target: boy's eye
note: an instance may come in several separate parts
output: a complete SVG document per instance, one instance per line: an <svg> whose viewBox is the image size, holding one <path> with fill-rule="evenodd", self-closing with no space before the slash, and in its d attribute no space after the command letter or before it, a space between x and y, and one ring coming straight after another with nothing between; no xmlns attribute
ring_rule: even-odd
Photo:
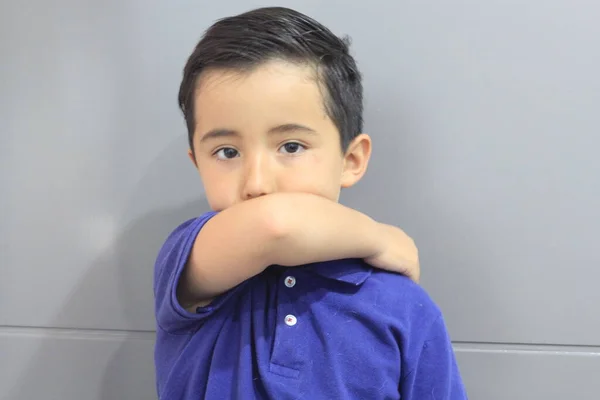
<svg viewBox="0 0 600 400"><path fill-rule="evenodd" d="M307 148L306 147L299 143L295 142L289 142L280 147L280 151L287 154L296 154L301 152L305 150Z"/></svg>
<svg viewBox="0 0 600 400"><path fill-rule="evenodd" d="M224 160L235 158L239 156L239 152L235 149L233 148L229 148L225 147L227 148L222 148L218 150L215 154L217 158L217 159Z"/></svg>

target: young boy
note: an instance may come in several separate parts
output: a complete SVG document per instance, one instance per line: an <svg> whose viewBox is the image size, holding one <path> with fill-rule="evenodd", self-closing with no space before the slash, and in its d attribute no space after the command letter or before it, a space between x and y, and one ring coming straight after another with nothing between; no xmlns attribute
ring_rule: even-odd
<svg viewBox="0 0 600 400"><path fill-rule="evenodd" d="M441 313L424 291L404 274L418 280L418 257L413 242L400 229L376 222L364 214L338 204L340 190L354 185L365 174L371 151L371 138L362 132L362 80L346 43L311 18L286 8L264 8L221 20L207 31L186 64L178 98L189 131L189 156L199 173L212 211L179 226L167 239L158 256L155 271L157 338L155 353L158 392L161 400L198 399L462 399L466 397Z"/></svg>

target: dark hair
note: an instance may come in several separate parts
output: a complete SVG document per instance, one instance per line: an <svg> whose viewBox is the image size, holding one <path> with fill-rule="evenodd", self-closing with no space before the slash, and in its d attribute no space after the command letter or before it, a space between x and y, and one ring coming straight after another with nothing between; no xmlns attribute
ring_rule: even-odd
<svg viewBox="0 0 600 400"><path fill-rule="evenodd" d="M362 113L363 109L361 76L354 59L349 53L349 37L339 38L324 26L309 17L291 9L280 7L267 7L257 9L219 20L208 29L193 51L185 66L178 99L187 124L189 144L193 152L193 137L195 125L194 110L194 99L198 76L207 69L230 69L247 71L270 60L279 59L315 66L317 82L323 94L325 110L340 132L341 147L345 151L348 145L363 129Z"/></svg>

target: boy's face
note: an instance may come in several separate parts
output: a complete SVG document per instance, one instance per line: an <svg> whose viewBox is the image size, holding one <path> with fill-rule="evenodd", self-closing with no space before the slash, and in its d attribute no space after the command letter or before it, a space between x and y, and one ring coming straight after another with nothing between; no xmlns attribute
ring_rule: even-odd
<svg viewBox="0 0 600 400"><path fill-rule="evenodd" d="M342 187L352 186L364 175L371 151L370 138L363 133L353 140L345 154L341 150L339 131L326 113L321 93L314 76L314 69L281 61L271 61L247 73L225 70L205 71L198 83L195 101L195 113L194 154L189 154L200 174L209 204L213 210L220 211L242 201L277 192L306 192L337 201Z"/></svg>

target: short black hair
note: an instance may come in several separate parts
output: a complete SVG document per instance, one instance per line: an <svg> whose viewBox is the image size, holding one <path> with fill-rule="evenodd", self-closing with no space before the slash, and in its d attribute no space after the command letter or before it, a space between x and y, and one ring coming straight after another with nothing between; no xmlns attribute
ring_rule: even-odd
<svg viewBox="0 0 600 400"><path fill-rule="evenodd" d="M348 37L340 38L314 19L292 9L281 7L265 7L218 20L204 34L187 61L184 70L178 98L179 104L187 124L189 144L193 152L193 136L195 128L194 101L198 78L206 69L230 69L242 71L248 71L268 61L278 59L315 66L317 81L323 94L325 111L339 130L342 150L346 150L349 143L363 130L363 99L362 78L355 61L349 52L350 41Z"/></svg>

